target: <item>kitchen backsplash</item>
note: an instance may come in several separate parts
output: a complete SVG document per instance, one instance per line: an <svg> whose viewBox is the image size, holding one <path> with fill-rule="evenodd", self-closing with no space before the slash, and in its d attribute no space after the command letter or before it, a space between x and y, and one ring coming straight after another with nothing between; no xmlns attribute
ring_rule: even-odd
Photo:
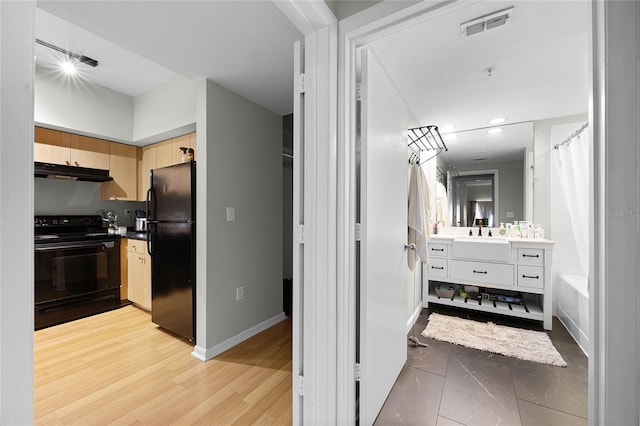
<svg viewBox="0 0 640 426"><path fill-rule="evenodd" d="M34 210L36 215L67 214L100 214L105 210L113 210L118 216L118 225L132 227L135 220L133 212L137 209L145 209L145 202L129 201L101 200L100 195L100 183L77 181L70 181L42 178L34 178ZM125 218L124 212L125 208L131 210L131 218Z"/></svg>

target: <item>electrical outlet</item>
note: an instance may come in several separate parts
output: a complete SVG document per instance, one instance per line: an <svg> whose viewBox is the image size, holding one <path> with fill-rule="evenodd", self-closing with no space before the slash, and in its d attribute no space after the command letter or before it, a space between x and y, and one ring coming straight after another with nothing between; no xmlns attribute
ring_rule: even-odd
<svg viewBox="0 0 640 426"><path fill-rule="evenodd" d="M244 297L244 286L240 286L236 288L236 301L239 301L243 299Z"/></svg>
<svg viewBox="0 0 640 426"><path fill-rule="evenodd" d="M131 210L129 209L124 209L124 217L127 218L131 217Z"/></svg>

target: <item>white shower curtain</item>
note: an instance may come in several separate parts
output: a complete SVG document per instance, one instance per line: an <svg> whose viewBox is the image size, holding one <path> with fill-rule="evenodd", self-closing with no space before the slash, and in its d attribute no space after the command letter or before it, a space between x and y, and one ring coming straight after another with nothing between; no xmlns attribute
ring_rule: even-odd
<svg viewBox="0 0 640 426"><path fill-rule="evenodd" d="M586 276L589 271L589 229L588 224L589 210L589 134L584 130L579 136L572 139L569 144L558 146L553 153L555 163L558 169L562 191L568 206L572 228L577 248L579 261Z"/></svg>

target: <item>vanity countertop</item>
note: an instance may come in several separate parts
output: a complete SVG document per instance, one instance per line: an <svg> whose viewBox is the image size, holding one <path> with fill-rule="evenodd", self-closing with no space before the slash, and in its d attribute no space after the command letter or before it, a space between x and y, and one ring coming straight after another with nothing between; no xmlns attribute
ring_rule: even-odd
<svg viewBox="0 0 640 426"><path fill-rule="evenodd" d="M490 237L486 236L480 237L470 237L462 234L458 235L446 234L432 234L428 242L451 242L457 238L463 238L468 241L475 238L479 241L492 239L498 239L505 240L510 243L536 244L543 245L555 244L554 241L543 238L526 238L504 237Z"/></svg>

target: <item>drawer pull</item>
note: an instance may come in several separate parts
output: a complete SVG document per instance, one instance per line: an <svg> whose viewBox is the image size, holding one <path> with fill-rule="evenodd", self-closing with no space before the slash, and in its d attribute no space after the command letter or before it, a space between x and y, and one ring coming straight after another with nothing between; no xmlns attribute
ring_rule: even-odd
<svg viewBox="0 0 640 426"><path fill-rule="evenodd" d="M489 272L485 271L481 271L473 270L473 273L480 274L486 274Z"/></svg>
<svg viewBox="0 0 640 426"><path fill-rule="evenodd" d="M431 269L444 270L444 267L441 267L431 266Z"/></svg>
<svg viewBox="0 0 640 426"><path fill-rule="evenodd" d="M442 252L445 250L442 248L431 248L432 251L438 251Z"/></svg>
<svg viewBox="0 0 640 426"><path fill-rule="evenodd" d="M528 257L535 258L539 258L540 256L539 254L533 255L525 254L523 253L522 257Z"/></svg>
<svg viewBox="0 0 640 426"><path fill-rule="evenodd" d="M523 273L522 277L524 278L535 279L539 279L539 276L538 275L534 276L524 275Z"/></svg>

